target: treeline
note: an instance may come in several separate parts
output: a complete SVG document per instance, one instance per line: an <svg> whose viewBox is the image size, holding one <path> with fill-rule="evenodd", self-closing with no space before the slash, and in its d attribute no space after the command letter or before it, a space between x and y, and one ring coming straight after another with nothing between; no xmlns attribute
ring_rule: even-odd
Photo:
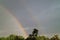
<svg viewBox="0 0 60 40"><path fill-rule="evenodd" d="M38 30L37 29L33 29L33 30L32 34L29 34L29 35L26 39L21 36L13 35L11 35L7 37L0 37L0 40L60 40L58 36L59 35L54 35L54 36L50 38L43 36L38 36Z"/></svg>

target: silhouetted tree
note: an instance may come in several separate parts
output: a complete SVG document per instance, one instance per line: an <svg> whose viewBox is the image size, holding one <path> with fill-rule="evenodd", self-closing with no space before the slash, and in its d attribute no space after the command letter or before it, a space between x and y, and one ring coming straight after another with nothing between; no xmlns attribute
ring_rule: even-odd
<svg viewBox="0 0 60 40"><path fill-rule="evenodd" d="M33 36L37 36L38 35L38 31L35 27L32 33Z"/></svg>
<svg viewBox="0 0 60 40"><path fill-rule="evenodd" d="M32 34L29 34L29 37L25 40L36 40L36 36L38 35L38 30L34 28Z"/></svg>

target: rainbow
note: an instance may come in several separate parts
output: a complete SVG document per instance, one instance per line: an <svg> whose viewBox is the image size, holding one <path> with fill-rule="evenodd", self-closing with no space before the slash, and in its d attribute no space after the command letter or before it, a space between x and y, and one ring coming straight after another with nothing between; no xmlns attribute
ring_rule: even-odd
<svg viewBox="0 0 60 40"><path fill-rule="evenodd" d="M18 25L19 28L20 26L20 31L22 32L22 36L25 38L29 37L28 36L27 32L25 30L22 25L15 16L12 15L11 12L10 12L5 8L3 7L5 6L0 6L0 8L1 8L8 14L13 17L15 21Z"/></svg>

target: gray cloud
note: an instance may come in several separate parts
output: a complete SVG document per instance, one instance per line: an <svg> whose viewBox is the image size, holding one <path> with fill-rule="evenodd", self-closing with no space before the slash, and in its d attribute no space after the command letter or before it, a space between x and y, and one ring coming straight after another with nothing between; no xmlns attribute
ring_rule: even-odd
<svg viewBox="0 0 60 40"><path fill-rule="evenodd" d="M60 26L60 11L59 10L60 10L60 2L59 2L60 0L2 0L0 2L1 5L4 5L8 10L11 11L15 13L11 13L16 16L17 18L22 24L29 34L32 31L33 28L35 28L35 27L43 32L44 33L48 34L50 32L52 35L54 31L54 33L60 33L59 29L60 27L59 26ZM0 23L1 26L1 23L3 24L5 21L3 19L5 18L2 19L1 21L3 20L3 22ZM40 33L42 32L39 31ZM4 27L2 28L3 29ZM9 27L6 27L9 28ZM47 33L47 32L49 32ZM8 19L7 19L8 20ZM4 24L5 25L5 24ZM9 26L9 25L8 25ZM14 27L13 27L14 28ZM15 29L14 29L15 30Z"/></svg>

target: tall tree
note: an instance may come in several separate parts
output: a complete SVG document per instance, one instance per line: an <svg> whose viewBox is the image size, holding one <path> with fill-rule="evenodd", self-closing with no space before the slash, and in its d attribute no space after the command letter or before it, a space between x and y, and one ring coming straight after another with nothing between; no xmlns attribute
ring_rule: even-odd
<svg viewBox="0 0 60 40"><path fill-rule="evenodd" d="M34 27L32 34L33 36L37 36L38 34L38 30L35 28Z"/></svg>

